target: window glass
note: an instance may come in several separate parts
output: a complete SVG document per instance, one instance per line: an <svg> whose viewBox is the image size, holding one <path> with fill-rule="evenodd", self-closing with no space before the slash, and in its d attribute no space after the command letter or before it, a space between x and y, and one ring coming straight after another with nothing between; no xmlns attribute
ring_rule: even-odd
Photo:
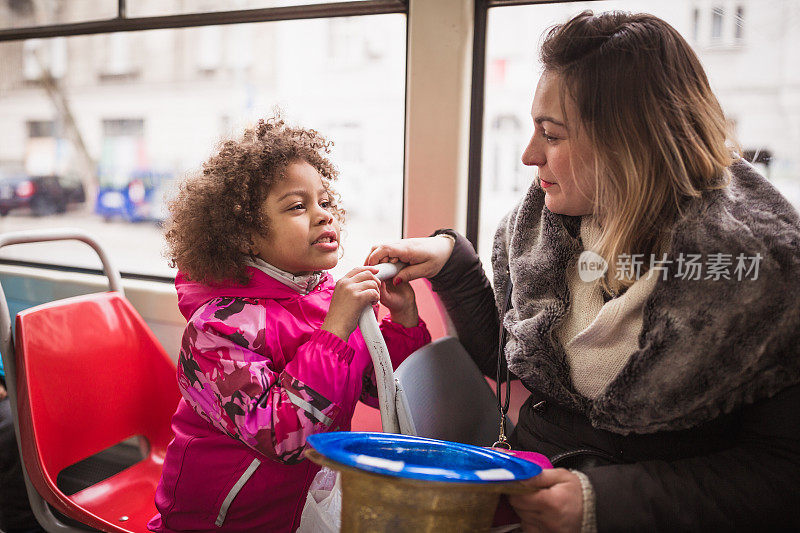
<svg viewBox="0 0 800 533"><path fill-rule="evenodd" d="M617 9L633 12L649 12L671 23L693 46L705 68L713 89L734 129L734 135L745 157L752 161L795 206L800 207L800 97L797 87L800 82L800 32L795 31L800 18L800 0L737 1L725 0L675 0L667 3L657 0L594 1L494 8L489 10L480 221L479 228L479 251L483 261L489 263L493 236L499 220L520 201L535 175L535 169L523 166L519 160L533 129L530 106L541 68L538 57L538 48L544 31L553 24L564 22L586 8L597 12Z"/></svg>
<svg viewBox="0 0 800 533"><path fill-rule="evenodd" d="M405 15L371 16L290 21L97 35L0 43L0 113L4 123L0 135L0 232L66 226L84 228L99 237L123 272L157 275L173 275L162 253L164 243L160 225L166 215L164 198L182 175L197 170L221 138L240 134L244 127L280 108L288 122L317 130L335 143L331 158L341 172L337 187L348 215L342 244L345 255L336 273L362 263L372 242L401 237L405 62ZM76 244L74 253L50 244L9 247L0 252L0 257L93 267L92 254Z"/></svg>
<svg viewBox="0 0 800 533"><path fill-rule="evenodd" d="M300 5L323 4L339 2L342 0L230 0L223 2L216 0L183 0L179 2L175 1L153 0L127 0L127 6L128 16L152 16L219 11L294 6Z"/></svg>
<svg viewBox="0 0 800 533"><path fill-rule="evenodd" d="M74 23L115 18L117 14L118 4L117 0L0 0L0 29L31 27L46 25Z"/></svg>

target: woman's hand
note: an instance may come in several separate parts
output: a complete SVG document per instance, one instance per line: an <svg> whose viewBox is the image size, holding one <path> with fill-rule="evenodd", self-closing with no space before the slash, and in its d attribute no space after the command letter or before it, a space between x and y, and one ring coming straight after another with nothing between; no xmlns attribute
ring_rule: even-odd
<svg viewBox="0 0 800 533"><path fill-rule="evenodd" d="M454 246L454 242L451 238L444 236L436 236L424 238L411 238L389 243L373 246L365 262L368 266L384 262L400 262L408 264L394 278L393 284L398 285L419 278L429 278L437 275L449 258Z"/></svg>
<svg viewBox="0 0 800 533"><path fill-rule="evenodd" d="M509 495L509 501L520 518L523 531L569 532L574 533L581 531L583 512L583 496L581 484L578 476L566 469L545 469L538 475L524 483L532 491L524 494Z"/></svg>
<svg viewBox="0 0 800 533"><path fill-rule="evenodd" d="M380 283L376 276L378 268L366 266L354 268L337 282L333 294L330 307L321 328L339 337L346 342L356 327L362 311L367 306L376 304L380 297Z"/></svg>
<svg viewBox="0 0 800 533"><path fill-rule="evenodd" d="M415 300L415 294L413 289L408 282L402 282L396 286L392 283L382 282L380 289L380 302L389 309L392 321L400 324L407 328L416 327L419 323L418 309Z"/></svg>

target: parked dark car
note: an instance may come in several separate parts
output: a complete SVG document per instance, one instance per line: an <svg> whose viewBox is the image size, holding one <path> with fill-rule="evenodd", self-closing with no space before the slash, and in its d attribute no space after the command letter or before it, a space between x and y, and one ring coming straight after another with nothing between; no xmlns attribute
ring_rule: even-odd
<svg viewBox="0 0 800 533"><path fill-rule="evenodd" d="M52 175L43 176L9 175L0 178L0 216L6 216L12 209L23 208L30 208L32 213L37 216L42 216L65 212L69 204L85 203L85 193L83 185L78 179Z"/></svg>

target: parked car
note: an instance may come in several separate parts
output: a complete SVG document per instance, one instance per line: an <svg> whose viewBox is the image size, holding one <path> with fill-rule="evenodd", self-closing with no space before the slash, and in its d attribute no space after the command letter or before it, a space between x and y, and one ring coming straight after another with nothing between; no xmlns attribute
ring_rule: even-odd
<svg viewBox="0 0 800 533"><path fill-rule="evenodd" d="M95 205L95 213L107 220L118 218L131 222L149 221L160 222L164 219L163 195L166 187L172 183L172 176L168 174L149 171L138 171L122 177L118 176L106 176L100 173L100 185Z"/></svg>
<svg viewBox="0 0 800 533"><path fill-rule="evenodd" d="M0 176L0 216L6 216L12 209L29 208L34 215L41 216L65 212L69 204L77 204L85 202L85 193L83 185L79 179L54 175L32 176L22 174Z"/></svg>

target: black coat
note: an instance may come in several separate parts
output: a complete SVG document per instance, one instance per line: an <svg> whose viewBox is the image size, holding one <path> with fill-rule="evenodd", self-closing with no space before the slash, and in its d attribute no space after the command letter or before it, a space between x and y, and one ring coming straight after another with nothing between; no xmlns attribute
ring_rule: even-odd
<svg viewBox="0 0 800 533"><path fill-rule="evenodd" d="M593 427L588 416L535 390L520 411L519 422L510 440L516 448L543 453L553 461L555 466L578 467L589 476L595 494L598 531L654 531L787 530L800 529L800 386L791 386L766 399L743 405L730 412L684 430L621 434ZM456 245L448 263L431 281L455 325L461 341L486 375L494 378L498 343L498 314L493 293L479 260L472 247L462 236L449 232L456 237Z"/></svg>

